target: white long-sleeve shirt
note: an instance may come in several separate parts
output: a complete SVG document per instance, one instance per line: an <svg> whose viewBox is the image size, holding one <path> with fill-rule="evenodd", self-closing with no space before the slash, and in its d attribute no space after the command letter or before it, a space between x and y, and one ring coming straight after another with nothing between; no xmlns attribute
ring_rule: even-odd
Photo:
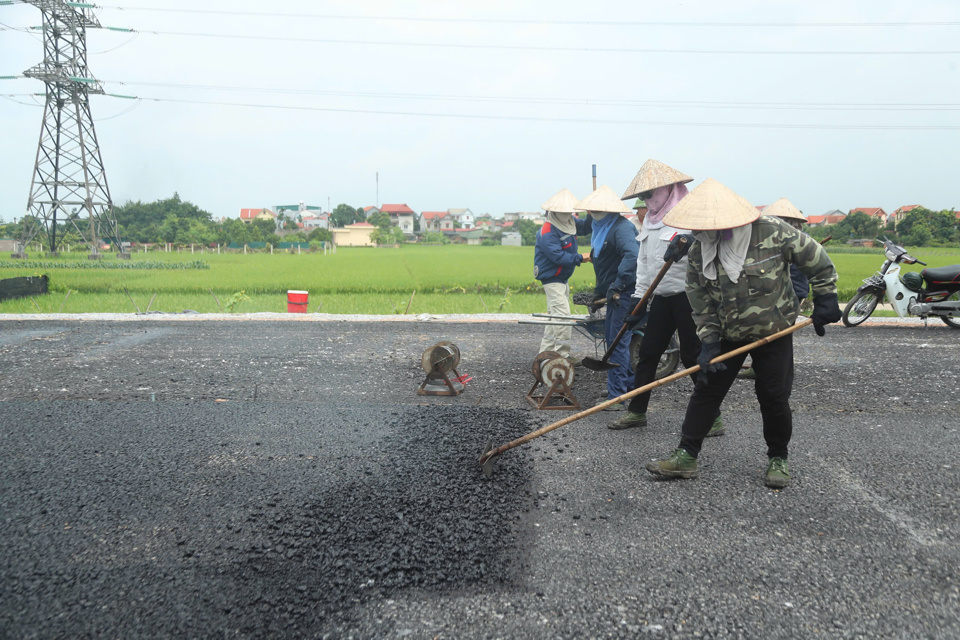
<svg viewBox="0 0 960 640"><path fill-rule="evenodd" d="M654 225L649 225L645 219L637 239L639 243L636 284L634 298L640 299L650 286L664 264L663 256L672 238L678 234L687 234L691 232L664 225L662 221ZM654 295L672 295L685 292L685 286L687 266L687 259L685 257L670 268L655 290Z"/></svg>

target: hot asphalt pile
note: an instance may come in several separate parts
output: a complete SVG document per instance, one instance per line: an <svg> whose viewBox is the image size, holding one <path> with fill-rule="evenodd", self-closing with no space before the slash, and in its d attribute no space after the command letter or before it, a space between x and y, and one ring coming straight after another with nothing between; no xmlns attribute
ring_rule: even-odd
<svg viewBox="0 0 960 640"><path fill-rule="evenodd" d="M523 452L499 463L496 483L481 477L476 461L486 438L508 439L528 429L525 412L436 406L368 407L361 412L304 404L251 404L131 403L119 404L0 403L4 464L0 473L0 603L0 637L174 637L257 636L314 637L325 625L350 626L351 608L370 600L394 597L403 592L476 593L510 586L524 570L523 521L531 507L528 460Z"/></svg>

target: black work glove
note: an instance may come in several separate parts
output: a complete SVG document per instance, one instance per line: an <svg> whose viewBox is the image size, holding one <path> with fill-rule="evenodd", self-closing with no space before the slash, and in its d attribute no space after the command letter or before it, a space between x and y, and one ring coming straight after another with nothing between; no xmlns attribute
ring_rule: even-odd
<svg viewBox="0 0 960 640"><path fill-rule="evenodd" d="M726 365L722 362L714 364L710 364L711 360L722 354L722 350L720 341L714 342L702 342L700 354L697 359L702 371L706 373L715 373L726 370Z"/></svg>
<svg viewBox="0 0 960 640"><path fill-rule="evenodd" d="M608 305L616 303L619 299L620 292L615 290L611 288L612 289L608 289L606 296L606 300Z"/></svg>
<svg viewBox="0 0 960 640"><path fill-rule="evenodd" d="M841 320L842 314L838 302L838 296L835 294L824 294L814 297L814 308L811 317L817 335L821 337L825 335L825 331L824 326Z"/></svg>
<svg viewBox="0 0 960 640"><path fill-rule="evenodd" d="M665 262L679 262L687 253L695 240L695 237L691 234L677 234L671 240L666 250L663 258Z"/></svg>
<svg viewBox="0 0 960 640"><path fill-rule="evenodd" d="M647 304L644 304L643 307L634 314L625 316L624 324L629 330L633 330L645 318L647 311Z"/></svg>

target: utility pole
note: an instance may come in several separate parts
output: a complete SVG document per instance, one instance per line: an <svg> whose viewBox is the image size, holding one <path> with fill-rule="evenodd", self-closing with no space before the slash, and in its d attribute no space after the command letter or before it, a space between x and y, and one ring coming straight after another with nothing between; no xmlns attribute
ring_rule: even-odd
<svg viewBox="0 0 960 640"><path fill-rule="evenodd" d="M379 196L379 172L376 172L376 201L375 205L379 211L379 203L380 205Z"/></svg>
<svg viewBox="0 0 960 640"><path fill-rule="evenodd" d="M22 0L42 10L44 55L43 63L24 71L25 76L43 81L46 89L44 114L27 208L30 223L24 225L13 257L26 258L26 247L42 230L46 234L50 252L55 255L63 239L57 228L70 224L84 238L90 249L89 259L100 259L100 236L115 242L122 257L129 258L123 251L89 104L89 94L104 94L102 86L90 73L87 66L86 29L101 26L93 12L94 5L60 0ZM86 232L77 225L85 211L88 224Z"/></svg>

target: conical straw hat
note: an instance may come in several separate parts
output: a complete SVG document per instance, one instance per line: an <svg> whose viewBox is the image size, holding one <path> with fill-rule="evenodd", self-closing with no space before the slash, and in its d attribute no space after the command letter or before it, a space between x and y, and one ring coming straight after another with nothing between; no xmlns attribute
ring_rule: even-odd
<svg viewBox="0 0 960 640"><path fill-rule="evenodd" d="M577 204L578 200L568 189L564 188L541 205L541 208L546 211L550 211L560 213L574 213L573 207Z"/></svg>
<svg viewBox="0 0 960 640"><path fill-rule="evenodd" d="M632 206L632 210L637 210L642 208L646 208L646 205L644 200L638 197Z"/></svg>
<svg viewBox="0 0 960 640"><path fill-rule="evenodd" d="M623 195L621 199L626 200L636 197L641 193L665 186L677 183L686 183L691 182L693 178L672 168L665 164L653 159L649 159L644 163Z"/></svg>
<svg viewBox="0 0 960 640"><path fill-rule="evenodd" d="M806 219L803 215L790 201L785 198L781 198L762 210L762 215L774 216L785 219L795 219L806 223Z"/></svg>
<svg viewBox="0 0 960 640"><path fill-rule="evenodd" d="M729 229L739 227L751 223L760 217L760 212L744 198L712 178L708 178L685 196L663 219L664 224L678 228L697 231Z"/></svg>
<svg viewBox="0 0 960 640"><path fill-rule="evenodd" d="M577 211L586 211L616 213L632 213L632 210L625 205L616 195L614 191L609 187L605 185L600 187L584 199L579 201L573 208Z"/></svg>

